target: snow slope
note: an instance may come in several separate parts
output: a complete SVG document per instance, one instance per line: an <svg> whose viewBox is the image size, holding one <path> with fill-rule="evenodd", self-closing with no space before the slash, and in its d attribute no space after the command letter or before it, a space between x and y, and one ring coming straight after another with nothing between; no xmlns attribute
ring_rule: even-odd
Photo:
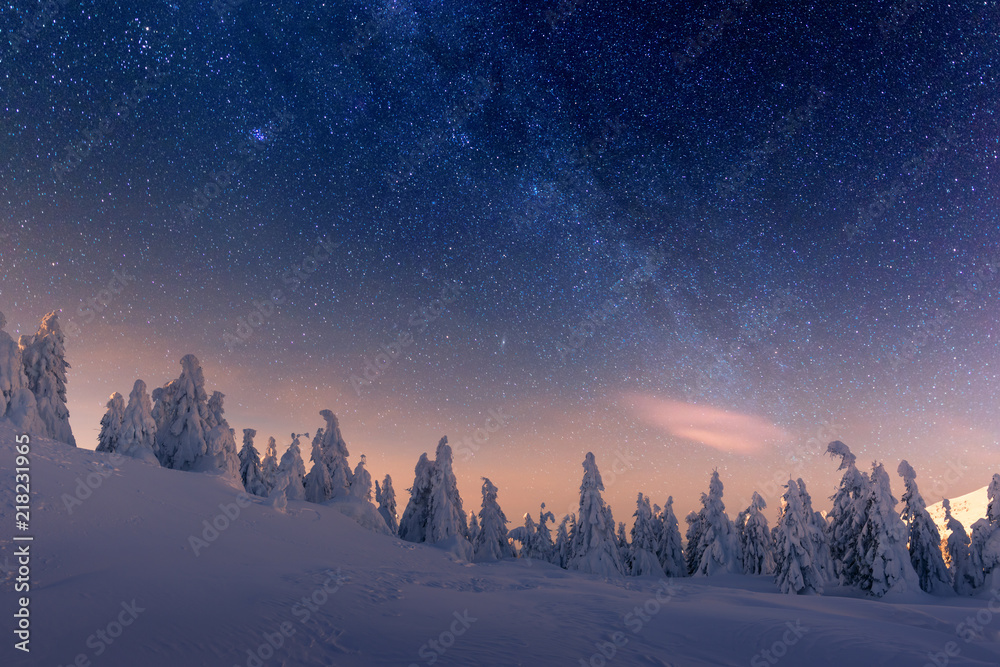
<svg viewBox="0 0 1000 667"><path fill-rule="evenodd" d="M987 508L989 500L987 494L987 487L985 486L980 489L959 497L950 500L952 514L965 528L967 533L971 533L971 526L978 520L987 516ZM928 512L935 522L942 537L946 537L949 533L944 522L945 515L942 502L927 507Z"/></svg>
<svg viewBox="0 0 1000 667"><path fill-rule="evenodd" d="M189 536L202 534L205 520L224 526L222 504L236 507L237 491L220 477L165 469L129 459L112 464L110 456L37 439L32 441L31 654L13 650L13 571L4 573L2 665L96 665L110 667L463 665L467 666L571 666L604 664L600 649L614 654L608 665L699 666L775 664L758 652L767 649L785 657L777 664L839 667L843 665L923 665L953 641L960 652L949 665L998 665L1000 618L985 627L986 638L967 643L955 634L956 623L986 607L986 599L935 599L920 593L892 602L861 599L842 593L819 598L780 595L769 578L735 575L660 583L656 577L607 581L537 562L513 561L477 565L455 562L446 552L367 531L335 508L289 500L285 513L256 498L196 555ZM5 480L0 497L0 563L13 568L13 486ZM14 432L0 421L0 475L12 481ZM96 488L70 514L62 499L89 478ZM261 648L269 635L279 647L273 655ZM110 632L108 644L94 633ZM312 595L312 610L301 602Z"/></svg>

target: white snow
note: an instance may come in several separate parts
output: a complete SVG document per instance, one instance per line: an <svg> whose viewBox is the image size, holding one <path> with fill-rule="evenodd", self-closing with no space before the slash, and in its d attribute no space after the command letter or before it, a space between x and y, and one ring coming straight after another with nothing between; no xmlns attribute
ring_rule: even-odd
<svg viewBox="0 0 1000 667"><path fill-rule="evenodd" d="M601 649L615 654L606 664L696 667L771 664L760 652L780 647L782 665L820 667L851 665L923 665L952 645L960 654L949 657L949 667L1000 664L1000 617L987 610L988 598L936 598L915 590L905 597L871 600L831 586L823 597L780 595L771 578L726 574L701 578L616 577L608 580L531 559L479 564L458 562L443 550L367 531L334 507L289 500L284 513L269 506L268 500L243 495L225 475L177 471L36 438L31 443L31 654L12 649L10 605L2 623L7 640L0 652L0 663L8 667L72 664L80 653L99 667L223 667L256 665L252 653L268 655L260 664L277 667L369 667L385 665L491 666L601 664ZM0 485L0 564L5 565L3 588L10 592L16 568L10 534L14 519L13 484ZM0 420L0 475L13 480L15 430ZM990 613L981 638L965 641L955 628L976 612ZM107 645L95 637L124 615L131 623ZM273 657L260 650L269 636L280 645ZM87 496L68 511L63 497ZM196 555L191 538L205 542Z"/></svg>

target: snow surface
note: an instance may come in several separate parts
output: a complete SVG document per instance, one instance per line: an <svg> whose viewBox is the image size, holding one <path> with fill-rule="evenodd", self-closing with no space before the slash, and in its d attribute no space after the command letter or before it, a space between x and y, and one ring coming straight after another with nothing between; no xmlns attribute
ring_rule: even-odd
<svg viewBox="0 0 1000 667"><path fill-rule="evenodd" d="M0 665L70 665L80 654L99 667L361 666L396 665L485 666L602 664L599 645L622 635L609 665L702 666L773 664L758 653L791 636L788 623L805 631L777 664L840 667L844 665L923 665L953 641L961 652L948 665L997 665L1000 661L1000 617L987 624L984 637L967 643L956 634L956 625L987 606L987 598L935 598L919 592L877 601L832 588L823 596L798 597L778 593L771 578L739 575L663 580L653 577L603 579L529 559L480 564L461 563L443 550L368 531L333 507L290 500L284 513L274 510L265 499L252 499L232 522L195 555L189 536L202 536L205 521L224 524L222 506L245 502L231 479L218 475L171 470L34 438L31 453L32 497L31 654L24 654L12 648L13 570L13 484L2 484L0 562L3 566L4 636ZM89 637L114 622L133 601L141 612L110 645ZM13 479L15 431L0 420L0 475ZM291 631L273 656L257 662L248 657L283 626ZM63 494L74 495L79 485L91 493L68 513ZM301 604L310 595L318 603L313 610Z"/></svg>

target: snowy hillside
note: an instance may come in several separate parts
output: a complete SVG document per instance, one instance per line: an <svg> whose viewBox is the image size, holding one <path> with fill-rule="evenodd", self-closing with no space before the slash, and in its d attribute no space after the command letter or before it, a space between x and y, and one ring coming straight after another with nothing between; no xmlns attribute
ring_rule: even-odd
<svg viewBox="0 0 1000 667"><path fill-rule="evenodd" d="M952 516L960 522L966 529L967 533L971 533L971 527L974 522L987 516L987 506L989 501L986 486L970 493L950 500ZM942 536L946 536L949 531L947 531L944 519L945 514L942 502L926 507L929 513L935 522Z"/></svg>
<svg viewBox="0 0 1000 667"><path fill-rule="evenodd" d="M31 653L15 651L9 634L0 655L2 665L86 665L142 667L453 665L601 665L606 653L609 664L674 666L771 665L782 655L786 665L922 665L954 641L960 653L949 665L996 665L1000 661L999 624L986 627L986 639L967 643L956 635L956 625L985 606L985 599L933 598L918 592L903 600L877 601L831 591L824 598L780 595L769 577L733 575L692 579L631 578L608 581L537 562L520 560L476 565L456 562L444 551L368 531L334 508L290 500L284 514L257 497L246 503L231 483L219 476L171 470L128 459L113 466L111 456L38 439L31 444ZM5 483L0 511L5 529L0 544L6 591L11 591L15 581L13 486ZM15 433L0 421L0 473L13 479Z"/></svg>

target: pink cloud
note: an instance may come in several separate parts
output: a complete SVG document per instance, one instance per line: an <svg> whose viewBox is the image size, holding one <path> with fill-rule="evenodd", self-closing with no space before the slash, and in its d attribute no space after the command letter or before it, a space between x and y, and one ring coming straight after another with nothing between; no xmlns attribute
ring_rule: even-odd
<svg viewBox="0 0 1000 667"><path fill-rule="evenodd" d="M676 437L700 443L721 451L740 454L752 454L761 452L777 444L791 440L790 434L767 420L757 416L731 412L705 405L696 405L639 394L627 394L624 398L638 418L649 425L663 430Z"/></svg>

